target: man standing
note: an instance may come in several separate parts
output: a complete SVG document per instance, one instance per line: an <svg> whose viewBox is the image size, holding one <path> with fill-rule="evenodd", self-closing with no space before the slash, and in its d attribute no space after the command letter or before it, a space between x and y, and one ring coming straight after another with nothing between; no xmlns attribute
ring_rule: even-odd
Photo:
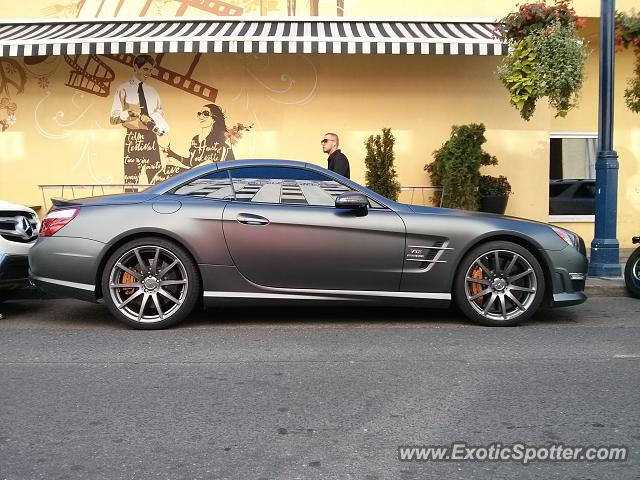
<svg viewBox="0 0 640 480"><path fill-rule="evenodd" d="M328 169L345 177L350 179L350 168L348 159L341 151L339 148L339 137L334 133L327 133L321 142L323 150L323 152L328 154Z"/></svg>
<svg viewBox="0 0 640 480"><path fill-rule="evenodd" d="M161 168L161 160L157 136L166 135L169 129L168 125L164 117L158 92L152 87L147 82L154 68L155 62L152 56L144 54L136 56L133 63L133 77L116 89L109 122L114 125L121 124L126 130L124 142L124 183L128 184L143 183L150 183L156 174Z"/></svg>

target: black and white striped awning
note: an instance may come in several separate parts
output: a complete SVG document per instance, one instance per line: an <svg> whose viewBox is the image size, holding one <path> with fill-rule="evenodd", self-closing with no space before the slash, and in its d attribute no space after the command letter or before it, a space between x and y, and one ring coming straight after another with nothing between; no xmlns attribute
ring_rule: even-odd
<svg viewBox="0 0 640 480"><path fill-rule="evenodd" d="M103 20L84 20L8 21L0 22L0 57L15 57L53 55L195 52L251 53L411 54L452 55L506 55L508 47L493 37L494 24L490 22L469 21L375 20L347 19L251 19L218 19L212 20L166 20L122 21L117 19Z"/></svg>

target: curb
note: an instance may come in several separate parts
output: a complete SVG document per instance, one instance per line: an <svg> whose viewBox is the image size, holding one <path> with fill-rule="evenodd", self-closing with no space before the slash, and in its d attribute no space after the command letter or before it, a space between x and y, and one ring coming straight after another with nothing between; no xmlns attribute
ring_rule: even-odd
<svg viewBox="0 0 640 480"><path fill-rule="evenodd" d="M616 286L607 287L593 286L587 286L585 289L585 294L589 297L627 297L632 298L629 294L625 286L620 287Z"/></svg>
<svg viewBox="0 0 640 480"><path fill-rule="evenodd" d="M585 288L585 294L589 297L631 297L627 289L622 277L613 278L595 277L588 277Z"/></svg>

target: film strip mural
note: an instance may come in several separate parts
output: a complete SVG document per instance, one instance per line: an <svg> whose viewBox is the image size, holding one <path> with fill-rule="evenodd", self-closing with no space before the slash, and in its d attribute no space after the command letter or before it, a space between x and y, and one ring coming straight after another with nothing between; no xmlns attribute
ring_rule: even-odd
<svg viewBox="0 0 640 480"><path fill-rule="evenodd" d="M157 0L81 0L78 5L77 17L101 18L158 16ZM219 0L168 0L161 3L162 13L173 17L190 16L200 16L204 14L220 16L241 16L244 8Z"/></svg>
<svg viewBox="0 0 640 480"><path fill-rule="evenodd" d="M151 76L159 81L193 95L214 103L218 94L218 90L214 87L192 78L201 57L201 53L195 54L186 72L180 73L162 66L163 53L155 56L155 69ZM105 55L105 57L117 61L132 68L135 55L131 54L120 54L118 55Z"/></svg>
<svg viewBox="0 0 640 480"><path fill-rule="evenodd" d="M110 93L110 86L115 77L114 71L96 55L81 56L77 55L70 56L64 54L64 60L71 68L68 80L66 85L75 89L102 97L107 97Z"/></svg>

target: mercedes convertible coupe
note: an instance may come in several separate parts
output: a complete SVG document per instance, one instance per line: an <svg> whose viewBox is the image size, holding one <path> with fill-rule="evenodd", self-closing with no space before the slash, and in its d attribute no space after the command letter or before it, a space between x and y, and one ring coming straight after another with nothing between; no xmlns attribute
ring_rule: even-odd
<svg viewBox="0 0 640 480"><path fill-rule="evenodd" d="M312 164L279 160L242 160L197 167L139 193L56 201L41 225L40 235L29 256L31 281L46 292L93 301L102 299L114 317L135 328L162 329L185 319L198 304L211 305L222 301L251 302L354 302L447 308L453 301L471 321L488 326L511 326L525 321L542 305L553 307L575 305L586 301L584 290L587 265L584 242L577 234L551 225L497 215L402 204L383 197L339 175Z"/></svg>

